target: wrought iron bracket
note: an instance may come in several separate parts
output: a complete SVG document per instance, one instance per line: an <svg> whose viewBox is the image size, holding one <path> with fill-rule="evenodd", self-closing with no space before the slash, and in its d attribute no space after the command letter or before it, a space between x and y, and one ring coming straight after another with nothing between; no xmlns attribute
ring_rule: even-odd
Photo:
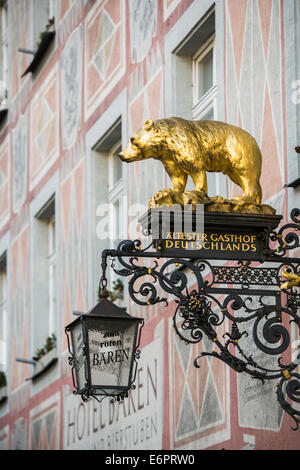
<svg viewBox="0 0 300 470"><path fill-rule="evenodd" d="M173 319L173 327L180 340L188 344L198 343L205 336L216 345L211 352L202 352L194 361L194 366L198 368L202 357L207 356L218 358L238 373L245 373L263 382L270 380L276 381L276 392L278 401L284 411L290 415L295 424L293 430L299 429L300 419L300 375L297 371L300 361L299 341L300 337L300 318L299 314L300 300L300 261L298 257L285 256L293 250L300 248L300 209L293 209L291 213L291 221L277 230L266 231L266 243L261 261L230 259L230 265L226 260L216 257L213 261L200 258L196 250L193 257L185 258L182 253L168 256L167 250L162 252L160 243L154 241L144 249L140 240L123 240L116 249L104 250L102 254L102 274L100 287L107 283L106 274L109 257L111 261L111 267L116 274L129 279L128 288L130 298L140 306L152 305L162 302L167 305L171 299L176 303ZM299 346L291 353L291 328L294 328L295 344ZM270 357L274 365L270 368ZM140 263L149 258L150 262ZM218 336L218 328L223 334Z"/></svg>

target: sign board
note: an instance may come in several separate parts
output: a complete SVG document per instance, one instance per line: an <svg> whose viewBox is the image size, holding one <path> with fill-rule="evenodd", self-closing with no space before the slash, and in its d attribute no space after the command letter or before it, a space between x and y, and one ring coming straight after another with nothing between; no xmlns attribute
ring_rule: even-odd
<svg viewBox="0 0 300 470"><path fill-rule="evenodd" d="M270 215L225 213L215 213L205 212L199 208L192 210L183 208L178 210L170 207L162 209L158 208L151 209L139 219L144 233L150 234L154 242L154 246L165 257L192 258L217 259L248 260L263 261L264 251L267 246L269 233L276 228L283 216Z"/></svg>

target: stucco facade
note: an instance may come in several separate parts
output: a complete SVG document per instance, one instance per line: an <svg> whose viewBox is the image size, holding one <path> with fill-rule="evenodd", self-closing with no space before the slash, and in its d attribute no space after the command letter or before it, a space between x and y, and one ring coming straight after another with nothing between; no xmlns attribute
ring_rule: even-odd
<svg viewBox="0 0 300 470"><path fill-rule="evenodd" d="M5 257L6 320L2 339L7 386L7 400L0 404L0 448L5 449L274 449L300 449L299 433L291 430L291 420L277 404L272 384L263 385L235 373L215 358L204 358L200 370L193 367L193 360L201 350L212 347L204 342L188 347L177 339L171 326L174 304L139 307L128 298L125 283L123 303L133 315L145 318L136 388L125 401L114 405L107 400L83 402L73 393L64 328L73 319L72 311L85 311L96 303L101 264L101 250L115 242L101 236L105 230L118 227L116 238L136 237L136 218L146 210L151 195L170 184L161 162L151 160L123 165L118 183L108 188L110 150L118 145L125 146L130 136L148 118L179 116L191 119L211 111L214 119L242 127L255 137L263 155L262 177L263 202L272 206L288 221L291 209L300 205L300 186L283 188L299 177L300 161L294 149L300 142L300 65L299 44L300 10L298 0L59 0L51 2L55 36L37 69L21 77L34 57L17 49L33 49L35 2L30 0L8 0L7 5L7 49L8 65L6 113L0 125L0 257ZM195 65L200 45L213 36L212 86L206 100L195 104ZM51 332L56 335L55 363L37 379L31 381L34 367L15 358L31 359ZM221 174L209 177L209 192L230 198L241 193L239 188ZM111 224L105 204L116 209L117 219ZM54 252L53 270L46 265ZM49 253L52 235L56 249Z"/></svg>

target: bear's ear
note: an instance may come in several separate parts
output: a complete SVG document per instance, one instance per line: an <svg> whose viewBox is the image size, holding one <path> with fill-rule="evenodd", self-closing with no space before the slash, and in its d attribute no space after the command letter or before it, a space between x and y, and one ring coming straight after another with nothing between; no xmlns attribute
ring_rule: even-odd
<svg viewBox="0 0 300 470"><path fill-rule="evenodd" d="M149 119L148 119L144 122L144 126L143 126L146 131L147 131L151 130L154 126L153 120Z"/></svg>

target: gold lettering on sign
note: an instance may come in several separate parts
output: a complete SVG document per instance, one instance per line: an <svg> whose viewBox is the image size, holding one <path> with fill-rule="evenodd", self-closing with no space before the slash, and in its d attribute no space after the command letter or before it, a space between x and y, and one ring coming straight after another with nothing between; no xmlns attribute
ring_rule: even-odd
<svg viewBox="0 0 300 470"><path fill-rule="evenodd" d="M177 232L167 232L165 240L165 244L166 248L198 250L210 250L234 252L234 251L251 252L255 252L257 249L255 242L256 242L256 235L224 233L213 233L209 234L205 233Z"/></svg>

